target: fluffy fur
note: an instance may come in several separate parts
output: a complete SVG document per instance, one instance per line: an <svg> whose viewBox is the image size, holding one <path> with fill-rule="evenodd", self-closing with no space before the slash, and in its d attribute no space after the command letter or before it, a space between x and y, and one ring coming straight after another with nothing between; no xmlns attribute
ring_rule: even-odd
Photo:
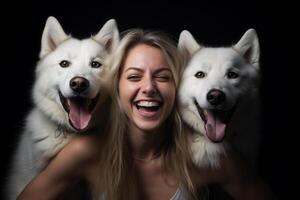
<svg viewBox="0 0 300 200"><path fill-rule="evenodd" d="M228 148L235 148L242 153L249 162L254 165L257 155L260 135L259 124L260 120L258 92L259 80L259 56L260 52L258 38L255 29L249 29L236 44L230 47L220 47L214 48L201 46L194 38L191 33L185 30L180 35L178 46L179 50L185 58L186 63L179 90L179 94L180 112L185 123L191 127L193 131L191 147L194 161L198 166L211 167L219 167L220 156L226 154Z"/></svg>
<svg viewBox="0 0 300 200"><path fill-rule="evenodd" d="M21 135L16 151L14 155L8 182L6 199L15 199L33 177L46 166L50 159L68 143L77 133L92 132L101 132L100 119L107 108L108 96L107 87L105 86L106 62L110 54L118 44L119 38L119 34L115 20L108 20L97 34L87 39L80 40L72 37L66 34L57 20L53 17L49 17L47 21L43 32L41 44L40 59L36 67L36 79L34 83L32 94L34 105L26 119L24 131Z"/></svg>

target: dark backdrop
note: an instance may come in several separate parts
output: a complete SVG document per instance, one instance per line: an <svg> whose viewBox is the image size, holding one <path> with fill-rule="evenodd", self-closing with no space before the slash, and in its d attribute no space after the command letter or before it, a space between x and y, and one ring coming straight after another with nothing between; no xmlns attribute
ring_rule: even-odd
<svg viewBox="0 0 300 200"><path fill-rule="evenodd" d="M95 4L87 1L64 3L59 3L48 1L36 3L16 3L8 2L6 6L2 7L1 18L1 41L0 45L1 51L1 82L2 86L1 97L1 157L2 161L0 178L2 182L7 174L7 164L19 133L24 123L24 118L31 106L30 91L32 85L35 65L39 54L41 36L47 17L51 15L56 17L62 25L65 31L76 37L83 38L97 32L108 19L115 18L120 31L137 27L149 29L158 29L166 31L178 38L180 32L184 29L189 30L197 39L200 43L211 46L228 45L238 41L248 28L256 28L259 37L261 46L261 65L263 80L262 84L263 104L263 117L264 139L259 172L261 176L271 187L280 199L289 199L292 194L292 178L295 178L294 164L293 160L297 160L294 143L297 133L294 128L297 117L296 111L297 103L297 91L291 88L297 84L296 67L292 63L299 58L291 52L295 38L293 33L296 20L296 14L293 10L293 6L287 2L281 3L268 3L261 1L230 2L206 1L191 2L187 1L176 3L169 1L129 3L119 3L112 1L106 3L99 1Z"/></svg>

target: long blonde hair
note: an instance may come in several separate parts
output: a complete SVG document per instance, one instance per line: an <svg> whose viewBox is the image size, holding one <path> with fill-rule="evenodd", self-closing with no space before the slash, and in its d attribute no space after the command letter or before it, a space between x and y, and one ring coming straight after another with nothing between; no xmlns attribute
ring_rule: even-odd
<svg viewBox="0 0 300 200"><path fill-rule="evenodd" d="M103 157L100 168L102 173L99 179L101 190L105 193L105 198L110 200L123 199L134 199L139 198L134 195L134 176L130 177L130 158L126 152L126 146L127 118L120 105L119 96L118 85L121 73L122 66L129 50L139 44L146 44L160 49L163 53L170 67L174 80L177 89L182 71L182 60L177 50L176 43L170 36L163 32L155 31L146 31L139 29L132 29L124 33L119 45L110 61L111 76L109 77L111 84L111 93L113 101L111 111L111 129L109 132L109 138L103 152ZM193 193L194 189L189 172L190 165L191 161L187 136L183 129L181 119L178 112L177 103L175 103L174 109L168 118L166 123L168 138L161 153L163 156L163 166L176 177L182 188Z"/></svg>

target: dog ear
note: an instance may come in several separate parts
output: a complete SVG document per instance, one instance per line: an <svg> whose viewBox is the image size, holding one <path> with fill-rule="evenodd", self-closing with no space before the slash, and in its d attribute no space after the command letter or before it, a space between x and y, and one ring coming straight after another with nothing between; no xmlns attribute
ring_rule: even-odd
<svg viewBox="0 0 300 200"><path fill-rule="evenodd" d="M259 43L256 31L254 29L250 29L246 31L246 32L239 41L234 47L237 51L241 53L244 58L251 64L257 68L259 68L259 64L260 50Z"/></svg>
<svg viewBox="0 0 300 200"><path fill-rule="evenodd" d="M55 50L58 45L67 39L68 39L68 37L61 26L57 19L54 17L51 16L47 19L42 36L41 47L41 49L39 57L41 58L43 57L54 50Z"/></svg>
<svg viewBox="0 0 300 200"><path fill-rule="evenodd" d="M117 46L119 42L119 32L118 30L116 21L113 19L111 19L106 22L98 33L94 36L93 35L93 39L100 43L104 45L105 49L109 52L113 51Z"/></svg>
<svg viewBox="0 0 300 200"><path fill-rule="evenodd" d="M178 48L179 52L183 55L185 59L189 59L193 53L199 49L200 47L200 46L189 31L185 30L183 30L180 35L179 38L178 44Z"/></svg>

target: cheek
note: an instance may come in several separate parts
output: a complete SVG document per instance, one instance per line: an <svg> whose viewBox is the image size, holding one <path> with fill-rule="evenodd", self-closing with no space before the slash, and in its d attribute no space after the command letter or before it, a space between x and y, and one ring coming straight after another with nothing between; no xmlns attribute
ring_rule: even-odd
<svg viewBox="0 0 300 200"><path fill-rule="evenodd" d="M131 104L135 97L136 91L137 91L136 86L135 86L129 82L125 80L125 81L120 80L119 87L119 93L120 103L123 110L124 108L124 110L127 114L129 109L130 111L131 107Z"/></svg>
<svg viewBox="0 0 300 200"><path fill-rule="evenodd" d="M124 96L124 98L132 98L133 94L134 95L136 88L137 87L135 87L131 84L125 81L121 81L119 85L119 92L120 96Z"/></svg>

